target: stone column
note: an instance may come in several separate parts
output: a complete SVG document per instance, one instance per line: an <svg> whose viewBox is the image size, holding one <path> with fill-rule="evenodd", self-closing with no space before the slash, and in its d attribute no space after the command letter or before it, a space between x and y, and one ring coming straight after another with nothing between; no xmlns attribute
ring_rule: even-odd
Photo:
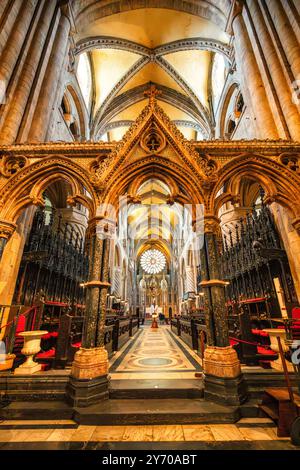
<svg viewBox="0 0 300 470"><path fill-rule="evenodd" d="M59 80L66 55L68 52L69 44L69 40L68 40L71 27L70 20L64 6L61 11L61 16L52 49L49 59L41 89L28 137L28 142L39 142L45 139L49 125L55 100Z"/></svg>
<svg viewBox="0 0 300 470"><path fill-rule="evenodd" d="M8 39L0 57L0 83L4 83L6 89L19 56L20 52L25 40L35 8L37 4L37 0L24 0Z"/></svg>
<svg viewBox="0 0 300 470"><path fill-rule="evenodd" d="M287 210L276 202L274 202L269 206L274 216L275 222L281 237L288 258L290 269L292 274L296 292L299 303L300 301L300 272L299 268L300 264L300 218L292 220Z"/></svg>
<svg viewBox="0 0 300 470"><path fill-rule="evenodd" d="M86 301L86 308L85 321L82 342L82 346L75 356L67 389L67 398L69 402L78 407L84 407L108 398L108 387L109 383L108 374L108 355L104 345L104 340L107 294L110 285L108 281L109 253L111 233L107 231L107 227L102 218L93 218L89 224L89 280L85 286L87 290Z"/></svg>
<svg viewBox="0 0 300 470"><path fill-rule="evenodd" d="M257 137L262 138L278 139L279 136L266 94L264 85L247 30L242 14L242 1L234 0L229 22L228 32L234 33L234 46L237 69L240 75L242 91L246 102L252 103L252 107L257 123Z"/></svg>
<svg viewBox="0 0 300 470"><path fill-rule="evenodd" d="M252 207L237 207L232 205L226 209L222 208L219 214L220 222L220 226L222 233L222 235L227 237L227 241L229 239L229 235L230 229L232 232L232 237L235 242L236 225L240 225L240 219L246 217L246 215L252 211Z"/></svg>
<svg viewBox="0 0 300 470"><path fill-rule="evenodd" d="M274 88L274 93L278 96L279 107L278 114L284 113L282 119L285 120L290 134L291 138L295 140L300 140L300 118L297 107L292 101L291 85L288 83L278 56L267 27L261 10L258 4L257 0L248 0L247 4L258 35L260 44L263 50L264 55L267 60L267 64L270 74L270 81L273 82ZM289 137L288 135L284 137Z"/></svg>
<svg viewBox="0 0 300 470"><path fill-rule="evenodd" d="M19 128L22 121L23 115L35 76L46 38L53 13L55 9L55 2L51 2L47 1L44 6L37 23L35 32L33 36L29 50L23 67L12 99L5 108L5 118L1 133L0 134L0 141L4 144L13 143L17 137Z"/></svg>
<svg viewBox="0 0 300 470"><path fill-rule="evenodd" d="M221 279L220 273L221 271L219 262L220 258L220 232L219 219L212 215L206 215L204 222L204 241L201 250L201 278L200 287L203 289L205 298L205 315L207 331L208 345L206 348L204 356L204 395L208 400L231 405L237 405L246 400L247 396L245 383L241 371L240 364L236 352L229 344L228 321L225 303L225 290L226 282Z"/></svg>
<svg viewBox="0 0 300 470"><path fill-rule="evenodd" d="M195 275L193 266L187 266L186 269L186 287L185 291L188 292L194 292L196 291L195 286Z"/></svg>
<svg viewBox="0 0 300 470"><path fill-rule="evenodd" d="M114 267L114 284L113 293L116 297L121 298L121 281L122 276L121 273L121 268L119 267Z"/></svg>
<svg viewBox="0 0 300 470"><path fill-rule="evenodd" d="M16 225L10 222L5 221L1 220L3 221L0 221L0 261L1 261L4 250L8 240L10 239L16 228Z"/></svg>
<svg viewBox="0 0 300 470"><path fill-rule="evenodd" d="M30 230L36 206L30 206L25 210L24 210L18 219L17 223L13 224L9 222L0 222L0 232L1 244L4 248L2 254L0 266L0 304L10 305L13 298L20 265L27 236Z"/></svg>
<svg viewBox="0 0 300 470"><path fill-rule="evenodd" d="M295 80L300 80L300 47L296 36L290 23L287 15L280 1L268 0L264 0L267 6L270 14L274 23L275 28L282 45L287 60L286 67L291 68L293 75Z"/></svg>

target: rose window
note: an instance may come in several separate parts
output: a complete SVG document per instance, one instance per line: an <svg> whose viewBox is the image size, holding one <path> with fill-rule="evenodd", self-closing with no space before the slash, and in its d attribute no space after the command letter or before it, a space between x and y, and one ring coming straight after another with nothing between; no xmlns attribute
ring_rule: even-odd
<svg viewBox="0 0 300 470"><path fill-rule="evenodd" d="M158 250L154 249L150 249L143 253L141 257L141 265L144 271L149 274L157 274L163 270L165 266L166 262L166 259L163 253Z"/></svg>

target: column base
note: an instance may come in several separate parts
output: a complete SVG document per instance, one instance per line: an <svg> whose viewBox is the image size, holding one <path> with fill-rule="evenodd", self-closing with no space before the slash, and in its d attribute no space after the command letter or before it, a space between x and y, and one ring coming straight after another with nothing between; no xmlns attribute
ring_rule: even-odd
<svg viewBox="0 0 300 470"><path fill-rule="evenodd" d="M74 407L87 407L98 403L109 398L109 376L105 375L107 376L103 376L91 379L77 379L71 376L69 382L67 386L66 393L67 402Z"/></svg>
<svg viewBox="0 0 300 470"><path fill-rule="evenodd" d="M108 359L108 354L104 347L87 349L82 348L76 352L67 389L66 388L67 401L75 407L86 407L108 398L109 394Z"/></svg>
<svg viewBox="0 0 300 470"><path fill-rule="evenodd" d="M206 374L205 373L204 380L204 398L209 401L226 405L233 406L237 406L245 402L248 398L246 384L242 374L237 377L232 379L228 378L222 378Z"/></svg>
<svg viewBox="0 0 300 470"><path fill-rule="evenodd" d="M207 347L204 354L204 396L207 400L222 404L234 406L239 405L247 400L247 388L241 370L239 361L235 350L229 346L227 347Z"/></svg>

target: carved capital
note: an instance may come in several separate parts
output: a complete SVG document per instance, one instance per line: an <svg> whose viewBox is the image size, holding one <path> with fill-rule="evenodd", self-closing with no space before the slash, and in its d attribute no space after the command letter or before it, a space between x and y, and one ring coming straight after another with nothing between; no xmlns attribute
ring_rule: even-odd
<svg viewBox="0 0 300 470"><path fill-rule="evenodd" d="M116 222L107 218L103 215L99 215L89 220L88 225L88 229L91 234L95 234L101 238L110 238L114 235L116 228Z"/></svg>
<svg viewBox="0 0 300 470"><path fill-rule="evenodd" d="M220 231L220 219L217 217L213 215L206 215L204 218L204 233L212 233L218 235Z"/></svg>
<svg viewBox="0 0 300 470"><path fill-rule="evenodd" d="M16 224L6 221L0 221L0 238L8 240L12 235L14 232L16 228Z"/></svg>

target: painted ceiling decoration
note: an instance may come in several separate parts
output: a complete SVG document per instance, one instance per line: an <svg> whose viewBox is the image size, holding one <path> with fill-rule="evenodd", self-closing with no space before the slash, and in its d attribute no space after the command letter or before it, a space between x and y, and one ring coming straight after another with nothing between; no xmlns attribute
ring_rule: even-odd
<svg viewBox="0 0 300 470"><path fill-rule="evenodd" d="M77 74L90 118L92 139L108 141L120 140L143 108L145 99L144 93L152 83L162 92L158 98L162 107L186 138L193 140L213 139L215 122L214 115L221 89L224 84L225 70L231 66L231 47L228 43L228 37L220 27L222 12L210 2L207 8L211 9L209 17L203 12L202 17L182 11L176 12L170 8L150 8L151 0L144 9L137 7L131 11L111 12L110 16L105 9L95 9L91 3L88 7L94 19L89 26L85 26L85 36L81 35L80 27L76 37L75 54L77 58ZM111 32L118 32L118 37L112 36ZM107 1L108 6L115 3ZM220 16L217 21L217 12Z"/></svg>

